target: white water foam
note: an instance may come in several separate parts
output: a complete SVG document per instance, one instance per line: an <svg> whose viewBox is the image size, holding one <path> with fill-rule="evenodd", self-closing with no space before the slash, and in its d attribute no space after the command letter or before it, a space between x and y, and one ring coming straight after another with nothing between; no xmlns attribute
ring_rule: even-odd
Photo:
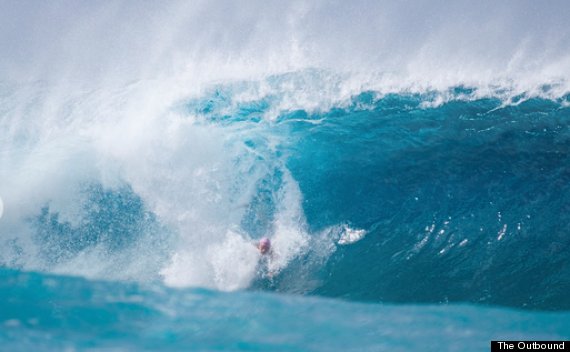
<svg viewBox="0 0 570 352"><path fill-rule="evenodd" d="M0 225L2 248L0 260L5 265L97 278L148 280L160 275L167 284L178 286L202 286L228 290L246 287L255 275L259 254L253 246L254 239L240 228L246 206L255 194L258 182L269 172L278 168L283 175L283 183L277 191L275 220L271 232L265 234L273 239L276 255L270 270L279 271L302 250L307 236L301 208L301 194L296 183L275 153L276 141L272 141L266 125L246 125L224 126L198 121L190 116L171 111L178 98L151 95L151 87L139 85L118 93L99 91L87 94L76 101L66 101L62 107L43 109L50 101L36 102L30 114L21 113L15 108L3 116L2 123L15 131L3 138L0 192L12 210ZM29 220L38 215L42 207L49 205L51 212L59 215L58 221L81 227L83 204L87 201L81 187L89 183L99 183L109 190L127 184L143 200L145 205L172 234L160 250L169 252L171 259L161 263L152 243L140 242L135 248L113 251L102 245L89 247L71 258L51 264L42 261L38 251L46 244L34 237L34 230ZM255 149L246 146L242 141L260 134L267 140L265 145ZM25 127L39 123L46 127L34 133L24 133Z"/></svg>

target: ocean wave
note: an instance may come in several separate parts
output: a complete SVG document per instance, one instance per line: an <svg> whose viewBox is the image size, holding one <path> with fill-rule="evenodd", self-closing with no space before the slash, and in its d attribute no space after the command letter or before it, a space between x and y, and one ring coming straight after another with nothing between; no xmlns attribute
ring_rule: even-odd
<svg viewBox="0 0 570 352"><path fill-rule="evenodd" d="M566 193L568 95L545 97L528 92L514 97L508 89L482 94L479 88L459 86L443 91L389 93L371 90L351 91L341 87L339 77L318 69L268 77L264 80L213 85L200 94L153 96L146 81L118 90L82 92L72 100L58 100L51 89L41 86L8 92L1 101L5 111L0 122L8 133L3 136L0 196L4 201L1 261L5 266L119 280L162 281L175 286L199 286L230 290L250 287L378 301L439 302L450 300L563 309L570 305L561 291L551 287L565 283L565 216L563 199ZM273 238L278 254L274 264L275 281L265 282L256 277L257 254L252 243L263 235ZM356 241L344 241L337 229L348 223L351 233L367 233ZM111 268L118 265L129 269L117 272ZM508 276L515 287L503 284ZM339 240L350 245L336 248Z"/></svg>

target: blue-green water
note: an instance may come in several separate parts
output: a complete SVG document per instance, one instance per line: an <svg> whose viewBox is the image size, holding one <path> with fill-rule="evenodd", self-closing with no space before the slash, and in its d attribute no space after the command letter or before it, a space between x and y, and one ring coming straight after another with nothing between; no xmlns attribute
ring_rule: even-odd
<svg viewBox="0 0 570 352"><path fill-rule="evenodd" d="M568 208L570 204L570 131L569 127L570 112L565 99L555 101L533 98L506 106L497 98L469 99L475 90L459 87L450 91L451 100L435 107L425 107L437 94L392 94L379 97L373 92L365 92L353 97L347 106L320 113L297 111L281 115L264 133L286 136L275 153L282 159L299 185L303 196L303 208L309 231L320 236L314 240L337 239L344 225L365 230L366 237L350 246L339 246L326 262L315 269L311 251L289 264L272 287L281 290L376 302L479 302L518 307L557 309L569 309L570 268L568 261ZM218 91L202 111L209 119L229 124L242 123L262 124L255 117L271 106L267 100L238 106L236 114L223 116L215 113L230 104L222 92ZM258 218L245 218L249 233L263 233L271 225ZM256 200L267 196L265 187L278 187L281 175L277 172L268 176L273 185L264 180ZM266 217L275 209L268 209L265 200L254 210Z"/></svg>
<svg viewBox="0 0 570 352"><path fill-rule="evenodd" d="M147 184L127 173L111 185L70 168L62 172L75 178L55 196L27 209L24 217L9 216L10 202L5 200L4 233L13 235L4 241L0 285L2 349L11 351L85 349L142 350L485 350L492 339L568 339L570 335L570 268L568 250L570 191L570 111L565 98L554 100L532 98L505 105L500 98L476 98L476 90L459 87L447 92L383 94L369 91L352 96L349 101L323 111L282 111L270 120L266 116L279 99L275 96L246 102L235 101L236 85L218 86L200 98L176 103L172 108L182 125L173 149L160 140L153 147L164 164L148 159L151 185L162 193L148 191ZM249 243L263 236L272 237L276 254L270 279L265 268L256 265L259 255ZM200 147L214 159L196 162L195 145L184 140L187 133L196 138L196 129L220 139L220 143ZM444 93L449 97L445 103L431 104ZM161 211L161 196L173 206ZM199 215L185 220L186 207ZM229 157L215 155L218 148ZM168 187L159 183L165 177Z"/></svg>
<svg viewBox="0 0 570 352"><path fill-rule="evenodd" d="M174 290L158 285L142 285L108 282L89 281L84 279L2 270L0 274L0 297L3 303L0 315L3 325L0 333L3 351L48 350L164 350L185 351L189 350L320 351L340 350L357 351L376 351L380 350L403 351L417 350L432 351L448 350L477 351L489 349L490 340L502 339L513 340L520 339L555 340L570 338L570 314L520 311L502 308L467 305L404 305L352 303L322 298L252 292L225 293L196 289Z"/></svg>
<svg viewBox="0 0 570 352"><path fill-rule="evenodd" d="M178 351L247 350L268 351L488 351L490 340L570 340L570 3L564 0L444 1L280 1L84 1L56 0L48 1L0 1L0 335L0 351ZM262 237L271 239L272 249L263 256L257 246Z"/></svg>

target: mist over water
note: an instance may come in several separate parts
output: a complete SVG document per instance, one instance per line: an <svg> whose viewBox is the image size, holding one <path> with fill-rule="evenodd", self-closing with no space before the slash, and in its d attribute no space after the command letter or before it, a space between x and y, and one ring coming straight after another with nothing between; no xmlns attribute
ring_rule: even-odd
<svg viewBox="0 0 570 352"><path fill-rule="evenodd" d="M539 85L567 78L569 59L567 50L570 40L566 23L568 11L565 1L551 1L543 5L532 1L478 2L459 1L451 5L444 1L382 2L357 1L351 3L323 1L260 2L200 1L195 2L171 1L159 4L143 4L124 1L96 4L56 1L44 4L3 4L1 40L6 50L0 61L4 79L20 82L50 81L92 87L150 79L182 81L185 92L198 88L206 82L230 79L256 79L272 73L279 73L311 67L330 69L336 72L361 73L358 83L378 84L377 78L369 74L389 75L384 84L406 87L411 85L443 87L461 84L483 84L510 83L521 89L531 90ZM68 89L65 94L75 93Z"/></svg>

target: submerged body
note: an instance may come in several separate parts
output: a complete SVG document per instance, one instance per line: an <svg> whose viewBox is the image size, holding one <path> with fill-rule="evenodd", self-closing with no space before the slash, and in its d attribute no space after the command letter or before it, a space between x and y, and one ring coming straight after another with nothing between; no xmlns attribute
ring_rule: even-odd
<svg viewBox="0 0 570 352"><path fill-rule="evenodd" d="M262 278L268 278L272 281L274 274L275 276L275 271L272 267L273 261L275 256L273 248L270 239L266 237L262 237L258 242L256 246L259 251L260 257L257 271Z"/></svg>

